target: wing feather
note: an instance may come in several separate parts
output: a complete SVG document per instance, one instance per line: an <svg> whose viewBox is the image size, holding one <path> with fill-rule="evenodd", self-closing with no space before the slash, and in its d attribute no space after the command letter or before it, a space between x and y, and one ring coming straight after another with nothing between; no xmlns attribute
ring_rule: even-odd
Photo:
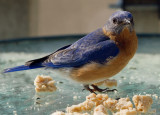
<svg viewBox="0 0 160 115"><path fill-rule="evenodd" d="M118 55L119 51L119 50L114 41L110 40L105 40L107 41L103 41L95 45L89 46L85 48L76 48L68 47L68 48L57 52L50 56L47 61L43 63L44 66L55 67L55 66L58 67L77 67L82 66L88 63L94 62L104 64L102 63L106 63L108 58L113 57L113 58Z"/></svg>

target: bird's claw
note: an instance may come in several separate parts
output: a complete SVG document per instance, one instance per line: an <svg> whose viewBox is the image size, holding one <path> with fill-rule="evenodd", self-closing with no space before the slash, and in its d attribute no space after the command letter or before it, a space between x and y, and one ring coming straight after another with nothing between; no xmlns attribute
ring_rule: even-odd
<svg viewBox="0 0 160 115"><path fill-rule="evenodd" d="M91 86L95 89L93 90L103 93L105 93L117 91L117 89L110 89L108 88L102 89L97 86L92 84Z"/></svg>
<svg viewBox="0 0 160 115"><path fill-rule="evenodd" d="M96 94L93 88L92 90L89 86L90 85L84 85L84 89L82 91L86 90L85 89L91 92L91 93L95 93Z"/></svg>
<svg viewBox="0 0 160 115"><path fill-rule="evenodd" d="M95 91L102 92L100 93L105 93L117 91L117 89L110 89L108 88L102 89L97 86L92 84L91 86L94 88L92 89L88 86L90 85L85 85L84 88L92 93L95 93L96 95Z"/></svg>
<svg viewBox="0 0 160 115"><path fill-rule="evenodd" d="M106 88L105 90L104 88L102 92L105 93L117 91L117 89L112 89Z"/></svg>

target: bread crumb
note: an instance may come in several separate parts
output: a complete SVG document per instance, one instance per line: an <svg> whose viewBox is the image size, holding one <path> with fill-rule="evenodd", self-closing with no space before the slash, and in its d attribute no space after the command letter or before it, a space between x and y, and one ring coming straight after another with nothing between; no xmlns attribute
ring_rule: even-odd
<svg viewBox="0 0 160 115"><path fill-rule="evenodd" d="M34 84L36 87L35 88L36 92L52 92L56 90L57 89L55 85L54 86L55 81L49 76L38 75L35 80L34 83Z"/></svg>
<svg viewBox="0 0 160 115"><path fill-rule="evenodd" d="M84 102L77 105L72 105L71 107L67 107L66 110L68 113L79 112L92 110L94 107L95 106L99 106L97 105L104 104L102 103L108 99L108 95L106 94L99 94L97 95L93 93L92 93L88 96L86 96L86 100Z"/></svg>
<svg viewBox="0 0 160 115"><path fill-rule="evenodd" d="M108 115L107 110L103 105L98 105L95 109L94 107L94 111L93 115Z"/></svg>
<svg viewBox="0 0 160 115"><path fill-rule="evenodd" d="M122 109L128 109L128 110L133 108L133 105L128 97L126 98L121 98L119 99L117 105L116 103L116 108L118 111Z"/></svg>
<svg viewBox="0 0 160 115"><path fill-rule="evenodd" d="M77 96L73 96L73 100L77 100L79 98Z"/></svg>
<svg viewBox="0 0 160 115"><path fill-rule="evenodd" d="M117 86L117 80L113 79L108 79L103 81L93 84L98 86L103 85L107 87L110 87Z"/></svg>
<svg viewBox="0 0 160 115"><path fill-rule="evenodd" d="M125 109L123 109L113 115L137 115L137 112L135 108L133 109L129 109L131 110Z"/></svg>
<svg viewBox="0 0 160 115"><path fill-rule="evenodd" d="M94 106L94 103L91 101L86 100L85 102L84 100L84 102L77 105L72 105L71 107L67 107L66 109L67 113L71 113L78 112L87 111L91 110Z"/></svg>
<svg viewBox="0 0 160 115"><path fill-rule="evenodd" d="M114 99L108 98L107 100L103 102L103 105L111 111L113 112L116 111L116 105L118 101Z"/></svg>
<svg viewBox="0 0 160 115"><path fill-rule="evenodd" d="M108 98L108 95L106 94L95 94L93 93L87 96L86 95L86 99L84 102L80 103L77 105L73 105L69 107L66 108L66 113L62 112L56 112L51 115L89 115L89 113L92 115L108 115L108 110L110 110L113 114L114 115L135 115L143 113L145 113L148 111L148 113L155 113L156 111L157 110L151 111L149 111L148 110L150 107L153 102L151 97L149 96L140 95L136 95L133 97L133 101L135 105L136 108L133 108L133 104L132 103L128 97L126 98L120 98L119 100L111 99L113 98ZM88 113L82 113L84 112L90 112Z"/></svg>
<svg viewBox="0 0 160 115"><path fill-rule="evenodd" d="M97 106L101 104L104 104L102 103L108 99L108 95L106 94L97 94L97 95L93 93L91 94L90 95L86 97L86 101L87 100L94 102L95 106Z"/></svg>
<svg viewBox="0 0 160 115"><path fill-rule="evenodd" d="M150 96L142 95L135 95L135 97L134 95L132 99L135 105L137 111L144 113L148 112L149 108L150 110L151 104L153 104L153 101L151 97Z"/></svg>

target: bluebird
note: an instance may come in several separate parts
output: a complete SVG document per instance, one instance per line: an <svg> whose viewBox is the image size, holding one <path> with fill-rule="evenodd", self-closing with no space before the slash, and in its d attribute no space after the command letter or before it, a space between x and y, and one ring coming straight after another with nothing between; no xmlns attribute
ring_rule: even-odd
<svg viewBox="0 0 160 115"><path fill-rule="evenodd" d="M103 27L98 29L93 32L88 34L72 44L63 47L59 49L53 53L44 57L26 62L24 65L6 69L5 68L4 73L17 71L33 69L40 68L51 68L53 72L54 71L57 70L63 73L64 77L70 78L71 80L75 81L84 85L84 88L94 93L96 91L102 92L106 91L110 91L111 90L101 89L93 84L99 82L100 82L105 80L113 76L118 73L127 65L130 60L134 55L136 51L138 42L134 27L133 17L131 13L127 11L117 11L111 15L107 22ZM89 87L91 86L92 88Z"/></svg>

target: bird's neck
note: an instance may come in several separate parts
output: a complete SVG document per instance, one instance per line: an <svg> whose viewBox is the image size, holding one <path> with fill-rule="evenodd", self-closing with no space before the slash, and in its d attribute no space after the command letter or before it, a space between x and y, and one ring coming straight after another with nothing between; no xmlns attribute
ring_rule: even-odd
<svg viewBox="0 0 160 115"><path fill-rule="evenodd" d="M104 34L110 38L111 40L115 41L115 42L119 48L121 52L121 53L125 53L127 55L131 57L133 57L133 56L135 53L137 49L138 45L138 41L135 31L129 32L131 31L127 28L124 28L120 34L117 34L117 35L111 32L105 30L107 29L103 28L103 30Z"/></svg>

